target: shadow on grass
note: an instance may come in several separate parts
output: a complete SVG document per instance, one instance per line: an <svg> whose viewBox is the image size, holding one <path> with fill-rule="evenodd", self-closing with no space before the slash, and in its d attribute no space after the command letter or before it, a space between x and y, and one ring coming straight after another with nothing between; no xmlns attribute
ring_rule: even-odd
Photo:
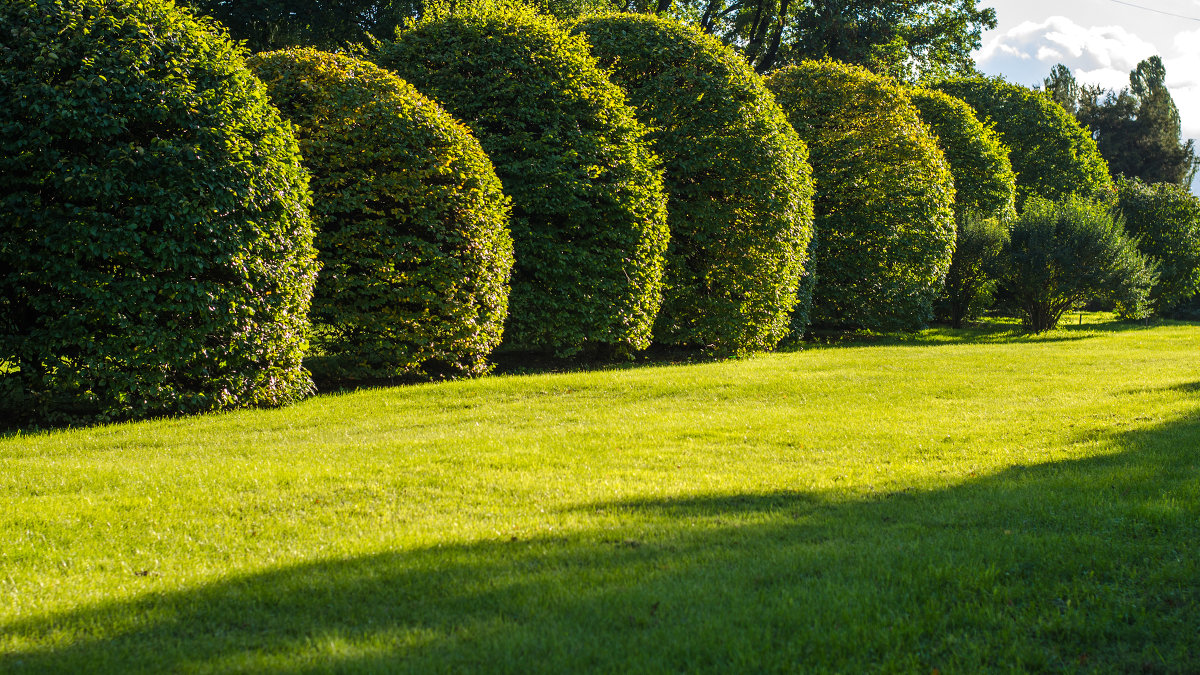
<svg viewBox="0 0 1200 675"><path fill-rule="evenodd" d="M68 644L0 654L2 672L367 671L625 672L630 671L945 671L1200 672L1200 416L1119 437L1120 454L1017 468L941 490L836 499L820 493L719 494L577 505L571 510L603 517L596 521L637 523L565 536L493 541L315 562L226 580L192 590L163 592L0 627L7 634L47 640L64 628L75 635Z"/></svg>

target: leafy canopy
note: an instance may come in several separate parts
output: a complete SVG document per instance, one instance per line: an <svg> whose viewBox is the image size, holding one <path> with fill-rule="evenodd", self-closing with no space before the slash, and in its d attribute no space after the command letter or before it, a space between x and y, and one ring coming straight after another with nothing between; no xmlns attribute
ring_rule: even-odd
<svg viewBox="0 0 1200 675"><path fill-rule="evenodd" d="M1136 239L1138 249L1159 263L1160 277L1150 296L1151 305L1156 311L1167 312L1200 291L1200 198L1187 192L1182 186L1170 183L1147 184L1137 179L1120 178L1117 182L1117 207L1125 222L1127 231Z"/></svg>

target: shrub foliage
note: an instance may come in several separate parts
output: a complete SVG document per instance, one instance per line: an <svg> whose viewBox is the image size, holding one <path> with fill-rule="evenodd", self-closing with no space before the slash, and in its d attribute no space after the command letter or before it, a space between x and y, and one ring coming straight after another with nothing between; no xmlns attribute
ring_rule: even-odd
<svg viewBox="0 0 1200 675"><path fill-rule="evenodd" d="M1015 217L1015 175L1009 159L1009 153L996 132L979 121L971 107L961 100L935 90L915 88L910 93L923 121L931 127L950 167L955 187L955 214L960 223L969 212L1008 221Z"/></svg>
<svg viewBox="0 0 1200 675"><path fill-rule="evenodd" d="M481 374L487 370L487 356L500 341L507 304L513 245L507 229L508 205L490 161L467 129L397 76L369 62L310 49L295 49L255 56L249 61L283 115L295 124L305 165L312 175L317 246L322 267L313 301L314 345L323 357L308 360L315 374L323 376L370 378L410 375Z"/></svg>
<svg viewBox="0 0 1200 675"><path fill-rule="evenodd" d="M961 328L965 320L978 318L992 303L1000 280L1004 277L1005 255L1009 240L1008 226L1005 222L968 211L957 219L956 245L942 295L937 305L938 318L948 322L955 328Z"/></svg>
<svg viewBox="0 0 1200 675"><path fill-rule="evenodd" d="M1159 262L1160 277L1150 296L1151 306L1157 311L1168 311L1200 291L1200 199L1189 193L1181 186L1169 183L1146 184L1137 179L1122 179L1117 180L1118 209L1124 219L1127 232L1136 238L1139 250Z"/></svg>
<svg viewBox="0 0 1200 675"><path fill-rule="evenodd" d="M306 316L317 271L305 175L294 138L246 67L241 51L207 22L156 0L11 0L0 5L0 225L0 361L7 363L2 417L58 422L121 418L284 403L309 393L312 382L300 364L307 334Z"/></svg>
<svg viewBox="0 0 1200 675"><path fill-rule="evenodd" d="M1012 166L1016 174L1016 203L1019 209L1030 197L1037 196L1054 201L1074 193L1089 199L1100 199L1109 194L1112 186L1107 165L1091 136L1071 115L1047 95L997 78L974 77L948 80L935 85L936 89L967 102L985 124L993 126L1009 149Z"/></svg>
<svg viewBox="0 0 1200 675"><path fill-rule="evenodd" d="M1137 250L1135 242L1126 236L1120 218L1115 218L1110 207L1071 195L1058 203L1038 198L1031 199L1013 226L1011 236L1008 284L1021 308L1028 326L1036 333L1054 328L1066 310L1095 298L1109 299L1125 307L1130 316L1143 316L1150 290L1157 277L1156 265Z"/></svg>
<svg viewBox="0 0 1200 675"><path fill-rule="evenodd" d="M932 317L932 303L942 286L954 246L953 183L946 161L901 85L860 68L831 61L810 61L774 72L767 82L798 133L809 147L817 189L814 205L816 217L816 281L812 310L815 324L883 329L915 329Z"/></svg>
<svg viewBox="0 0 1200 675"><path fill-rule="evenodd" d="M654 333L656 342L705 346L729 353L773 348L787 333L812 226L812 181L805 148L760 78L737 53L714 38L670 19L627 13L589 18L577 23L574 30L584 35L614 82L624 87L642 122L652 129L653 150L664 160L671 242L667 254L666 290Z"/></svg>
<svg viewBox="0 0 1200 675"><path fill-rule="evenodd" d="M395 71L471 127L490 157L513 205L511 224L515 253L509 320L505 329L505 347L553 350L564 356L588 348L628 350L646 347L661 300L663 260L668 238L661 168L622 93L599 69L582 38L571 36L554 20L526 7L474 2L453 13L431 9L424 19L378 47L376 62Z"/></svg>

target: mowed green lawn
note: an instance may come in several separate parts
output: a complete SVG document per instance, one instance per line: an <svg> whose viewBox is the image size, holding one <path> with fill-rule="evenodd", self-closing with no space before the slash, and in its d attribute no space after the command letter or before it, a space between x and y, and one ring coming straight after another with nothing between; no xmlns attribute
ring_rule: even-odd
<svg viewBox="0 0 1200 675"><path fill-rule="evenodd" d="M1200 324L1149 327L1103 323L1070 327L1029 339L1005 326L846 342L734 361L518 376L323 395L289 408L2 437L0 445L0 672L458 672L877 671L967 673L983 671L1200 672Z"/></svg>

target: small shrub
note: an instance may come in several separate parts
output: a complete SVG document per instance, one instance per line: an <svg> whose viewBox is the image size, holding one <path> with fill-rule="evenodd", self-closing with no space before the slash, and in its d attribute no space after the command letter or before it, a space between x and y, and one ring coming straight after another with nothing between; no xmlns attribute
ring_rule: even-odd
<svg viewBox="0 0 1200 675"><path fill-rule="evenodd" d="M586 18L573 29L585 36L613 81L625 88L640 120L652 130L653 149L664 161L671 242L667 253L665 298L654 329L655 342L703 346L724 353L772 349L787 333L812 229L812 178L805 148L760 78L735 51L714 38L670 19L645 15L627 14Z"/></svg>
<svg viewBox="0 0 1200 675"><path fill-rule="evenodd" d="M1108 298L1128 308L1128 314L1135 317L1144 316L1150 291L1157 277L1156 265L1137 249L1134 241L1125 235L1121 220L1105 205L1071 196L1057 203L1035 197L1029 201L1012 229L1009 253L1009 285L1030 329L1037 333L1055 328L1064 312L1093 298Z"/></svg>
<svg viewBox="0 0 1200 675"><path fill-rule="evenodd" d="M947 321L955 328L961 328L965 320L978 318L991 306L999 281L1004 275L1005 252L1009 239L1009 233L1006 225L994 218L989 218L968 212L957 219L957 231L956 246L945 284L945 289L937 306L939 319Z"/></svg>
<svg viewBox="0 0 1200 675"><path fill-rule="evenodd" d="M306 316L317 271L307 186L295 139L247 68L241 51L210 23L157 0L12 0L0 4L0 214L0 361L9 363L2 418L55 423L114 419L286 403L310 393L312 384L301 364L308 328Z"/></svg>
<svg viewBox="0 0 1200 675"><path fill-rule="evenodd" d="M647 347L662 295L663 254L669 241L660 167L622 93L600 70L582 38L569 35L556 21L524 6L479 2L463 6L453 14L433 7L421 21L380 46L374 60L396 72L469 126L491 158L513 204L511 224L515 255L505 347L517 349L553 350L563 356L587 349L626 351Z"/></svg>
<svg viewBox="0 0 1200 675"><path fill-rule="evenodd" d="M961 100L935 90L915 88L910 93L923 121L931 127L953 175L955 190L955 214L959 223L971 213L1009 222L1015 215L1015 176L1009 158L1009 153L994 130L981 123L969 105Z"/></svg>
<svg viewBox="0 0 1200 675"><path fill-rule="evenodd" d="M319 257L322 266L313 301L314 345L323 358L308 360L318 377L367 378L453 374L479 375L487 371L487 356L499 342L507 305L513 246L507 228L508 205L490 161L466 128L398 77L369 62L310 49L296 49L255 56L248 63L266 85L271 99L295 125L305 165L311 173Z"/></svg>
<svg viewBox="0 0 1200 675"><path fill-rule="evenodd" d="M1189 193L1181 186L1168 183L1147 184L1135 179L1122 179L1117 180L1117 208L1124 219L1127 232L1137 239L1138 249L1159 263L1160 277L1150 295L1150 304L1157 312L1169 311L1200 291L1200 199Z"/></svg>
<svg viewBox="0 0 1200 675"><path fill-rule="evenodd" d="M1075 193L1086 199L1102 199L1111 193L1112 184L1107 165L1090 134L1065 110L1047 95L997 78L974 77L948 80L934 85L936 89L963 100L971 106L984 124L993 126L1009 149L1011 163L1016 175L1016 205L1019 210L1027 200L1035 196L1054 201Z"/></svg>
<svg viewBox="0 0 1200 675"><path fill-rule="evenodd" d="M942 287L954 247L953 182L943 155L921 120L907 93L899 84L858 67L827 61L810 61L774 72L767 82L798 134L808 144L817 188L815 200L817 248L815 268L818 276L812 306L814 324L875 329L916 329L932 318L932 304Z"/></svg>

